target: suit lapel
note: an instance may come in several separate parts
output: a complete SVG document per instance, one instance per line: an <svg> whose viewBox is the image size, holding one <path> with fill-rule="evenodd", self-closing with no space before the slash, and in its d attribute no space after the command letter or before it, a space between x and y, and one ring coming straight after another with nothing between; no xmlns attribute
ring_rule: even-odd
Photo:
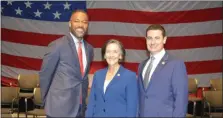
<svg viewBox="0 0 223 118"><path fill-rule="evenodd" d="M84 71L84 79L86 75L87 77L87 73L90 65L90 58L89 53L90 51L88 46L86 42L84 40L83 43L84 41L84 45L86 56L86 58L87 62L85 63L87 63L86 66L85 70ZM88 78L86 78L86 79L87 79Z"/></svg>
<svg viewBox="0 0 223 118"><path fill-rule="evenodd" d="M106 77L106 75L108 68L106 68L102 71L101 76L101 81L99 81L99 86L101 87L99 87L101 91L101 95L102 95L104 99L104 84Z"/></svg>
<svg viewBox="0 0 223 118"><path fill-rule="evenodd" d="M104 95L105 96L107 92L108 90L109 92L109 88L113 85L119 81L123 73L124 69L124 67L120 65L120 68L119 69L116 73L111 81L108 85L106 89L106 91ZM105 81L107 71L106 70L104 81ZM104 90L104 83L103 81L103 85L102 89ZM104 92L103 91L103 93L104 93Z"/></svg>
<svg viewBox="0 0 223 118"><path fill-rule="evenodd" d="M143 74L142 76L144 68L149 59L149 58L145 60L142 64L139 70L140 70L139 77L140 75L140 80L139 80L142 86L142 88L144 91L145 93L146 89L144 86L143 81Z"/></svg>
<svg viewBox="0 0 223 118"><path fill-rule="evenodd" d="M158 64L153 73L149 82L149 84L146 90L147 91L151 84L154 80L154 76L161 71L164 66L165 66L168 61L168 54L166 51L165 54Z"/></svg>
<svg viewBox="0 0 223 118"><path fill-rule="evenodd" d="M78 55L76 50L76 46L70 34L67 35L69 43L69 44L71 48L73 54L75 58L74 63L76 66L77 67L79 67L79 70L78 68L79 72L80 73L81 73L80 68L79 60L78 59ZM80 79L82 79L81 74L80 75Z"/></svg>

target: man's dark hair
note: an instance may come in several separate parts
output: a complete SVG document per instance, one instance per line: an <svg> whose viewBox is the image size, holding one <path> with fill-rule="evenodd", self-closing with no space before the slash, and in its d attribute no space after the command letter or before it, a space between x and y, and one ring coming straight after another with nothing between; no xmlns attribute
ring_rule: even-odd
<svg viewBox="0 0 223 118"><path fill-rule="evenodd" d="M162 31L162 34L164 38L166 36L166 32L163 26L159 24L153 24L149 26L146 30L146 35L148 31L151 30L158 30Z"/></svg>

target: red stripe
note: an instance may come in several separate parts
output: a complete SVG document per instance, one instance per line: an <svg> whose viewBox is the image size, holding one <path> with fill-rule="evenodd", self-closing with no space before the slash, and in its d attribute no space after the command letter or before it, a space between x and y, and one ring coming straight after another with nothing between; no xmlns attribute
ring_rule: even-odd
<svg viewBox="0 0 223 118"><path fill-rule="evenodd" d="M214 20L221 20L223 12L222 11L222 7L218 7L220 8L212 8L196 10L182 11L161 12L147 11L149 12L141 11L126 10L114 9L104 9L106 8L100 9L88 9L88 13L90 17L90 21L103 21L122 22L131 23L150 24L162 24L181 23L196 22L200 22Z"/></svg>
<svg viewBox="0 0 223 118"><path fill-rule="evenodd" d="M1 85L8 86L13 86L17 87L18 85L18 80L14 78L4 77L6 76L1 76Z"/></svg>
<svg viewBox="0 0 223 118"><path fill-rule="evenodd" d="M222 46L222 40L223 36L220 32L219 34L212 34L202 35L190 36L170 37L168 37L167 43L165 46L166 50L179 49L200 48L205 47ZM50 35L34 33L25 32L12 30L2 28L2 40L5 41L17 43L33 45L42 46L46 46L52 41L62 36L63 35ZM125 48L127 49L131 49L146 50L146 43L144 38L142 37L133 37L125 36L105 35L90 35L86 37L86 40L96 48L101 48L108 39L117 39L122 42ZM18 37L20 38L14 38L16 37L14 36Z"/></svg>
<svg viewBox="0 0 223 118"><path fill-rule="evenodd" d="M8 29L4 28L1 28L2 32L2 39L0 40L7 41L16 43L27 44L41 46L46 46L52 41L56 39L61 37L62 35L43 34L37 33L26 32L13 30Z"/></svg>
<svg viewBox="0 0 223 118"><path fill-rule="evenodd" d="M26 69L30 70L34 70L39 71L41 66L42 60L40 59L28 58L24 57L14 56L2 53L2 64L5 65L18 68ZM207 61L203 61L191 62L186 62L186 63L188 74L196 74L213 73L222 72L222 60L211 60ZM93 62L91 67L90 72L92 74L99 69L103 68L107 65L103 62L95 62L97 61ZM137 72L138 64L139 63L132 63L126 62L122 65L127 68L133 71Z"/></svg>
<svg viewBox="0 0 223 118"><path fill-rule="evenodd" d="M169 50L180 49L198 48L207 47L222 46L222 40L223 36L220 32L219 34L212 34L202 35L190 36L172 37L168 37L167 42L165 45L165 49ZM111 35L90 35L85 39L96 48L101 48L107 40L112 39L116 39L122 42L124 46L125 49L131 49L146 50L146 42L145 38L139 37L118 36Z"/></svg>
<svg viewBox="0 0 223 118"><path fill-rule="evenodd" d="M2 65L5 65L18 68L30 70L40 70L41 64L42 64L42 60L40 59L30 58L18 56L10 55L2 53L1 52L1 57Z"/></svg>

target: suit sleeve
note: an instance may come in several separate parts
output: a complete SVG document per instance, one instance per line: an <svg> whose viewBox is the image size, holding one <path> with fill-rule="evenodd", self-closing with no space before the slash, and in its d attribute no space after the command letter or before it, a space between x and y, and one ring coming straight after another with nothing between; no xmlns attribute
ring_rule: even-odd
<svg viewBox="0 0 223 118"><path fill-rule="evenodd" d="M131 76L129 76L128 80L129 80L126 90L127 99L126 97L127 103L127 116L125 117L135 117L139 114L137 114L138 100L138 89L137 78L136 74L131 74Z"/></svg>
<svg viewBox="0 0 223 118"><path fill-rule="evenodd" d="M48 51L44 56L40 72L39 73L41 93L41 98L43 102L43 106L44 106L46 97L48 92L51 85L52 79L54 75L54 72L57 67L56 68L59 58L59 52L57 50L56 46L56 42L51 42L53 43L50 43L48 47Z"/></svg>
<svg viewBox="0 0 223 118"><path fill-rule="evenodd" d="M88 99L88 103L86 112L85 117L93 117L94 112L94 108L96 104L95 105L96 99L95 93L96 81L96 74L94 74L93 81L91 89L89 98Z"/></svg>
<svg viewBox="0 0 223 118"><path fill-rule="evenodd" d="M172 82L173 88L173 92L175 101L174 105L175 107L173 113L173 117L185 117L187 112L188 96L188 79L186 69L184 62L180 61L175 65L175 66L173 74Z"/></svg>

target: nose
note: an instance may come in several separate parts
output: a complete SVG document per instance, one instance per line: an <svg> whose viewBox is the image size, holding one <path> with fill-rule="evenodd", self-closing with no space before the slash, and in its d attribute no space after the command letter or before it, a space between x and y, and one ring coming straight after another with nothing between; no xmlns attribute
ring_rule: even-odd
<svg viewBox="0 0 223 118"><path fill-rule="evenodd" d="M155 39L152 39L151 42L151 44L155 44Z"/></svg>
<svg viewBox="0 0 223 118"><path fill-rule="evenodd" d="M77 27L83 27L84 25L83 21L75 21Z"/></svg>
<svg viewBox="0 0 223 118"><path fill-rule="evenodd" d="M111 52L107 55L111 58L114 56L114 53Z"/></svg>
<svg viewBox="0 0 223 118"><path fill-rule="evenodd" d="M78 22L78 27L83 27L84 25L84 23L80 22Z"/></svg>

